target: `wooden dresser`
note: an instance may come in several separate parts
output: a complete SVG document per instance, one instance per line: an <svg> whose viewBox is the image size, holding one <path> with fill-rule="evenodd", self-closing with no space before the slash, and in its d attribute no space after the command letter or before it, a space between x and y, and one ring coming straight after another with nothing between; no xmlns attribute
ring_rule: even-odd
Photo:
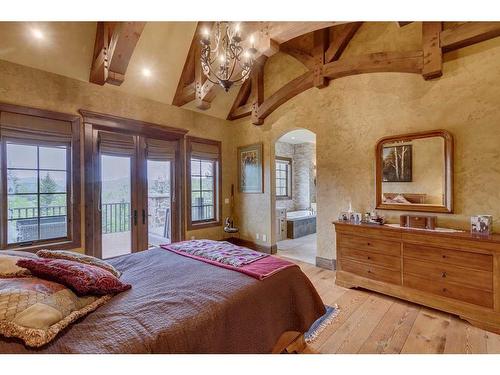
<svg viewBox="0 0 500 375"><path fill-rule="evenodd" d="M448 233L397 228L383 226L335 222L337 255L337 267L336 284L347 288L360 287L386 294L458 315L472 324L488 330L500 333L500 235L482 236L474 236L469 233Z"/></svg>

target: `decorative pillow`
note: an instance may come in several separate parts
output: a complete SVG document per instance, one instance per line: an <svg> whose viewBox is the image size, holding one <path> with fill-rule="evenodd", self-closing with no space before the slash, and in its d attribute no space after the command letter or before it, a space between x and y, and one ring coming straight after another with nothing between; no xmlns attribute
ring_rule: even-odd
<svg viewBox="0 0 500 375"><path fill-rule="evenodd" d="M87 264L93 265L104 269L110 272L114 275L119 278L121 276L121 272L115 269L112 265L105 261L95 257L87 255L69 251L59 250L39 250L37 253L38 257L45 258L62 259L71 260L82 263Z"/></svg>
<svg viewBox="0 0 500 375"><path fill-rule="evenodd" d="M24 277L32 275L27 269L20 267L16 265L17 261L23 259L28 259L26 258L17 256L0 254L0 278L15 277Z"/></svg>
<svg viewBox="0 0 500 375"><path fill-rule="evenodd" d="M0 335L7 337L14 337L22 339L27 346L34 347L39 347L46 344L55 338L57 334L71 323L93 311L111 299L112 295L79 297L69 289L62 285L54 282L33 277L27 278L12 278L0 279Z"/></svg>
<svg viewBox="0 0 500 375"><path fill-rule="evenodd" d="M73 261L61 259L47 259L41 258L39 259L22 259L17 262L18 266L26 268L35 276L63 284L75 291L79 295L85 295L89 294L102 295L122 292L131 288L130 284L123 283L110 272L99 267Z"/></svg>

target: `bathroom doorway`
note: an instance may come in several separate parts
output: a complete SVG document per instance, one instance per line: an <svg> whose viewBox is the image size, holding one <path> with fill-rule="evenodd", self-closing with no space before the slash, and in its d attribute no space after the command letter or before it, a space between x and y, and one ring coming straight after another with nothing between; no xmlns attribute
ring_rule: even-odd
<svg viewBox="0 0 500 375"><path fill-rule="evenodd" d="M317 208L316 197L316 135L311 131L304 129L297 129L289 132L280 137L275 144L275 194L276 240L279 255L303 261L308 263L315 264L317 250L316 219Z"/></svg>

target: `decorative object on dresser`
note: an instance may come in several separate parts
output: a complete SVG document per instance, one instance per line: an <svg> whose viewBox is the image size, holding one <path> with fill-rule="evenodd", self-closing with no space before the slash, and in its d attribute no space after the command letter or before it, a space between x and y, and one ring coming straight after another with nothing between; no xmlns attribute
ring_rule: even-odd
<svg viewBox="0 0 500 375"><path fill-rule="evenodd" d="M500 235L478 236L468 232L443 232L384 226L358 225L342 222L335 222L337 261L336 284L347 288L361 287L455 314L474 325L500 334Z"/></svg>
<svg viewBox="0 0 500 375"><path fill-rule="evenodd" d="M475 216L471 216L471 232L475 234L490 235L492 231L493 221L493 217L490 215L479 215Z"/></svg>
<svg viewBox="0 0 500 375"><path fill-rule="evenodd" d="M448 131L442 130L429 131L384 137L377 142L376 147L376 208L381 209L430 212L451 213L453 209L453 137Z"/></svg>
<svg viewBox="0 0 500 375"><path fill-rule="evenodd" d="M434 230L436 227L436 216L413 215L406 215L404 214L400 216L400 226L403 227L410 228L427 229Z"/></svg>

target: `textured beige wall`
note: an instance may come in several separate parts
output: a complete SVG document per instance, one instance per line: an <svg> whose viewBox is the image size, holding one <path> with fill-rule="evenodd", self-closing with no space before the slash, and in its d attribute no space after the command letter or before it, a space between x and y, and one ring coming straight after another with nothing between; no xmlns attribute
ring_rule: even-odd
<svg viewBox="0 0 500 375"><path fill-rule="evenodd" d="M500 95L500 37L445 55L444 76L434 81L424 81L420 75L396 73L379 73L345 77L331 82L328 88L320 89L313 88L297 96L280 107L265 120L265 124L259 128L252 126L249 119L243 119L234 124L237 145L264 141L265 193L258 195L238 194L237 200L239 223L245 236L253 237L255 233L273 233L271 226L274 219L271 175L274 162L274 143L282 134L297 128L305 128L317 133L318 256L334 259L334 231L331 223L351 200L355 210L364 211L372 209L375 203L375 170L374 148L378 139L385 136L410 132L437 129L448 129L455 136L455 214L438 215L438 225L468 229L470 214L489 214L500 219L500 113L498 106ZM394 23L365 23L346 52L346 56L385 50L410 50L420 48L420 25L416 23L403 28L397 28ZM279 55L270 59L265 69L280 72L280 67L290 75L290 60ZM382 211L391 221L397 222L400 211ZM500 232L500 220L495 220L494 227L495 232ZM273 80L272 76L266 73L266 80ZM267 81L264 87L275 87ZM402 42L405 38L409 40L409 45Z"/></svg>
<svg viewBox="0 0 500 375"><path fill-rule="evenodd" d="M73 114L77 114L79 109L84 109L131 118L189 130L189 135L214 139L222 141L223 169L223 181L222 192L223 198L230 197L230 187L236 173L234 159L228 156L234 154L231 142L230 129L227 121L204 115L169 105L125 93L112 87L107 86L103 87L12 63L0 60L0 102L34 107ZM221 227L216 227L188 232L185 237L222 239L224 233ZM229 215L229 204L223 204L223 216Z"/></svg>

